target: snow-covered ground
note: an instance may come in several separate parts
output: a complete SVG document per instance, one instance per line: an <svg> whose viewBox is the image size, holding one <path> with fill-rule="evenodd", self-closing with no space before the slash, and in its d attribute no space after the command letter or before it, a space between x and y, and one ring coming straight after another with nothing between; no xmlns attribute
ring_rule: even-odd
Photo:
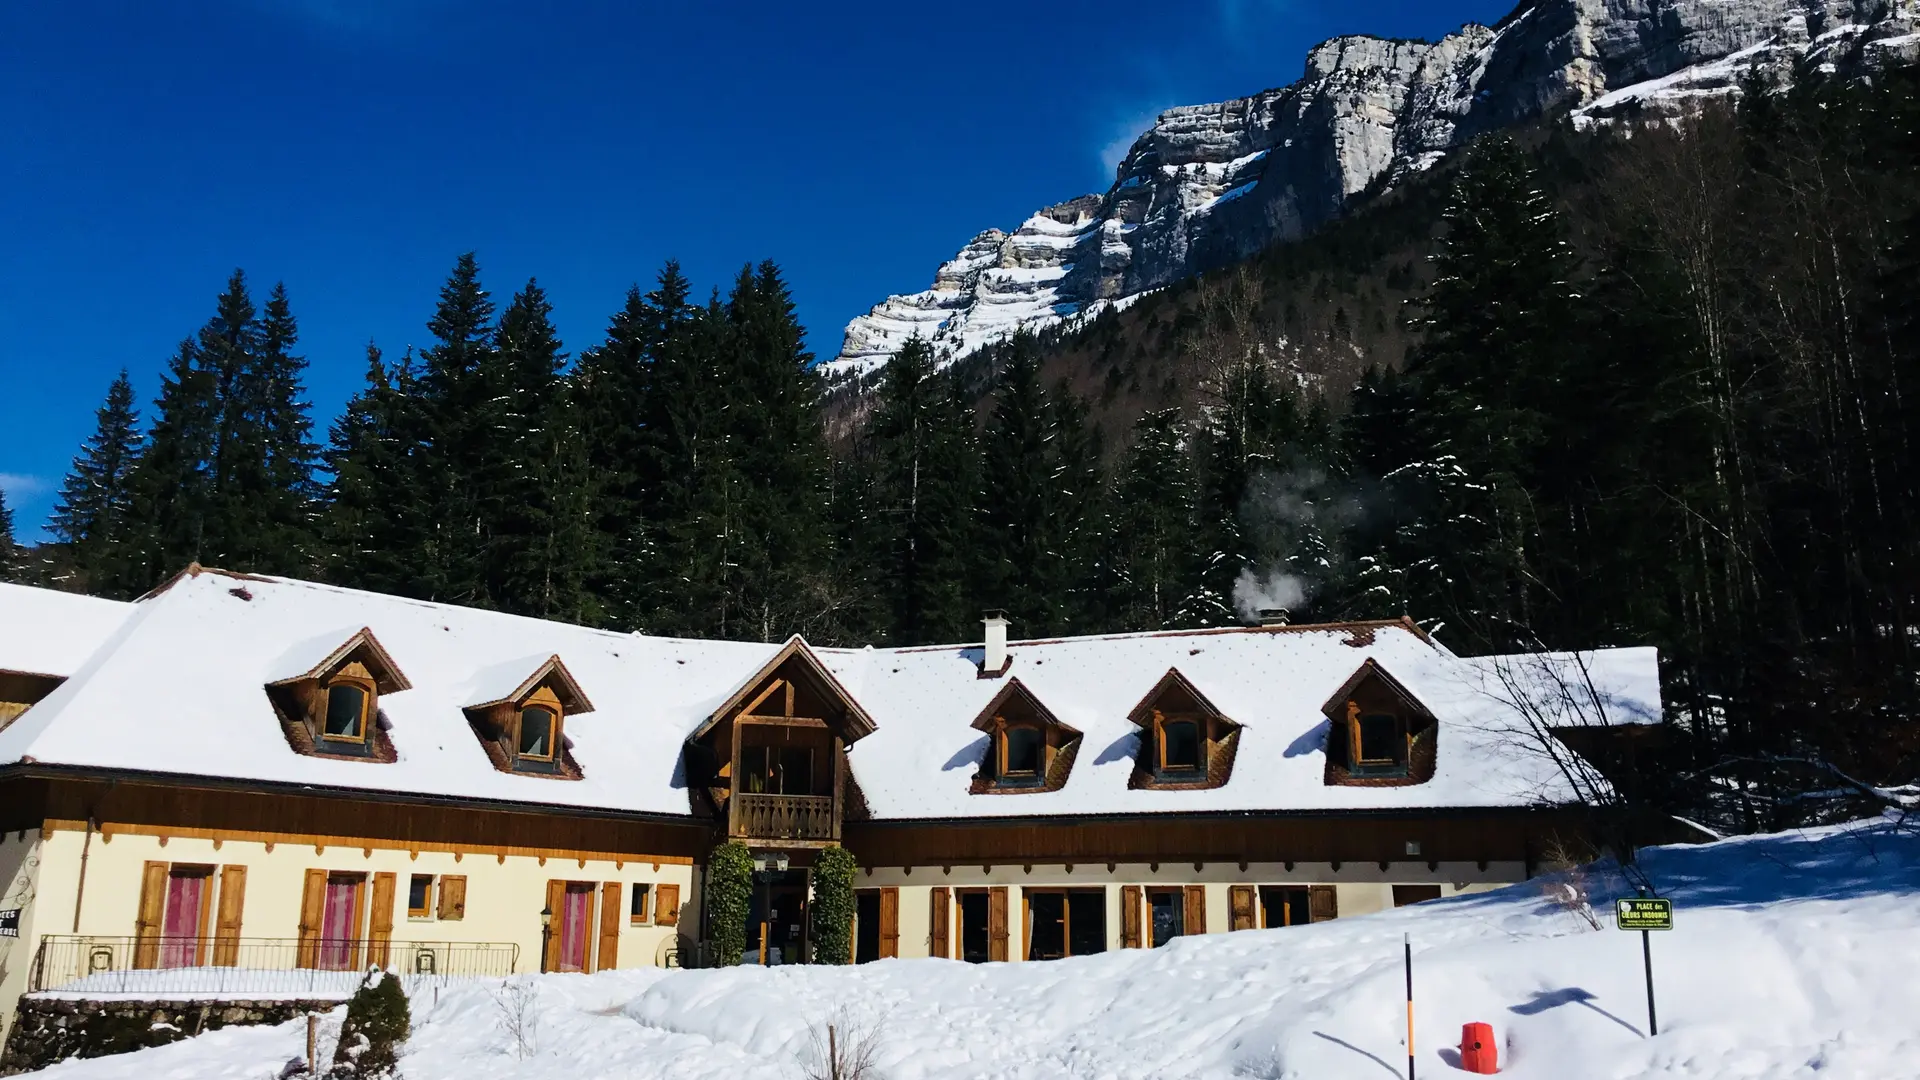
<svg viewBox="0 0 1920 1080"><path fill-rule="evenodd" d="M535 994L533 1048L523 1059L503 1021L500 982L458 984L414 998L416 1031L402 1064L410 1080L799 1077L810 1026L838 1016L841 1027L877 1032L881 1073L888 1078L1242 1077L1379 1080L1406 1073L1401 935L1414 939L1419 1076L1461 1076L1453 1049L1465 1021L1491 1022L1502 1045L1502 1075L1535 1080L1620 1080L1637 1077L1893 1080L1920 1077L1920 837L1885 822L1647 852L1643 864L1662 892L1676 900L1676 930L1652 939L1661 1034L1648 1039L1639 934L1617 932L1606 917L1618 880L1595 886L1602 930L1545 900L1541 882L1310 927L1183 938L1166 947L1048 963L971 966L940 960L888 961L855 969L791 968L523 977ZM263 1080L302 1048L302 1026L225 1030L136 1055L61 1064L43 1074L58 1080Z"/></svg>

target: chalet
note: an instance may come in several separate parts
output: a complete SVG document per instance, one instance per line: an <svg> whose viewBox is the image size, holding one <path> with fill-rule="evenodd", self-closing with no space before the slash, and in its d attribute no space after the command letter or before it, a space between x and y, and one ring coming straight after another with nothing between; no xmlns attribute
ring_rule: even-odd
<svg viewBox="0 0 1920 1080"><path fill-rule="evenodd" d="M1009 642L1007 619L989 615L979 645L850 649L629 635L319 585L194 568L132 604L0 585L0 903L17 937L0 937L0 1008L21 994L124 973L274 968L320 972L388 962L416 972L580 971L693 962L703 954L702 869L716 843L745 842L759 867L746 960L795 963L809 955L808 869L820 848L840 843L858 858L856 956L1023 961L1162 944L1176 935L1295 925L1524 880L1552 839L1579 829L1575 792L1484 660L1458 657L1408 622L1282 625ZM1631 648L1581 656L1584 684L1618 724L1660 722L1654 652Z"/></svg>

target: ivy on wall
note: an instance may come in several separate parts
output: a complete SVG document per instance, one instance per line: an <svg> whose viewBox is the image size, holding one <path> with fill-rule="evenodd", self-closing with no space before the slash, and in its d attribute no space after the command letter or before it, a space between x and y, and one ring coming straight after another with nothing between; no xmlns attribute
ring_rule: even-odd
<svg viewBox="0 0 1920 1080"><path fill-rule="evenodd" d="M836 845L822 849L812 873L812 925L813 961L821 964L844 965L850 962L855 901L853 883L857 863L853 854L843 847Z"/></svg>

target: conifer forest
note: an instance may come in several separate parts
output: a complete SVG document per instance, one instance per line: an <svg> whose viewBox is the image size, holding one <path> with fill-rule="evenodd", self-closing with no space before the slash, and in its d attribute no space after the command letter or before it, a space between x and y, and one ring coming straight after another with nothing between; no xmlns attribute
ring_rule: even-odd
<svg viewBox="0 0 1920 1080"><path fill-rule="evenodd" d="M1808 76L1684 119L1579 130L1554 122L1497 135L1305 239L1171 288L1069 333L1019 337L950 365L916 342L863 387L824 384L779 267L761 262L716 288L667 263L630 290L597 342L561 342L537 282L495 293L475 255L458 256L426 321L432 344L400 355L367 346L364 385L337 417L311 414L294 295L237 271L171 357L127 357L130 370L164 369L157 398L139 401L126 373L111 385L62 488L45 543L27 548L0 503L0 578L134 598L194 562L633 632L837 644L977 641L983 609L1005 609L1017 638L1243 624L1280 607L1296 622L1409 617L1459 653L1657 645L1672 736L1619 776L1635 803L1731 832L1778 828L1869 809L1920 773L1920 82L1912 68L1871 85Z"/></svg>

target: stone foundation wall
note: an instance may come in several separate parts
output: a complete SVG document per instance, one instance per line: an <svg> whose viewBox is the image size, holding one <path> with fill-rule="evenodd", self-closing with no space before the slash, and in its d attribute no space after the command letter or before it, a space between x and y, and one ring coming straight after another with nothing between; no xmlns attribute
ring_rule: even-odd
<svg viewBox="0 0 1920 1080"><path fill-rule="evenodd" d="M283 1023L312 1011L325 1012L338 1008L340 1001L266 1000L167 1001L163 1000L83 1000L22 997L0 1061L0 1077L38 1070L69 1058L94 1058L162 1045L222 1027Z"/></svg>

